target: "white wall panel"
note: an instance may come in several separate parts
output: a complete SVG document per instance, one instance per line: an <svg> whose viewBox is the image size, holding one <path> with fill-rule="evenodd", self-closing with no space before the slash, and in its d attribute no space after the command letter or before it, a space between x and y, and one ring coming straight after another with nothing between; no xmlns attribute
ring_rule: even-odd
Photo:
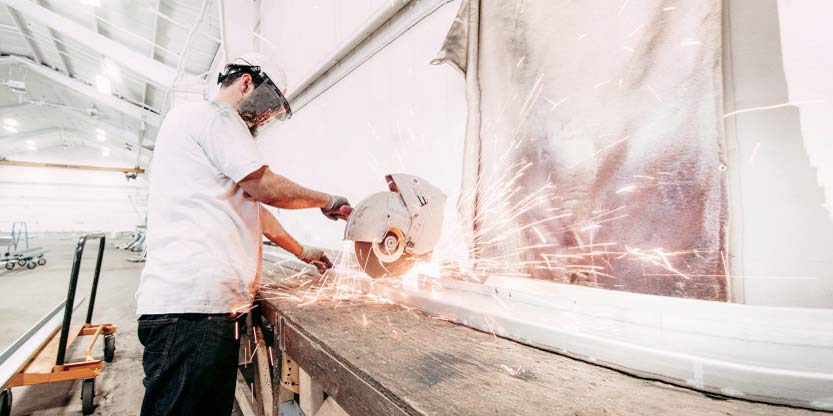
<svg viewBox="0 0 833 416"><path fill-rule="evenodd" d="M146 185L143 179L127 181L122 173L87 171L65 169L0 166L0 231L8 233L11 222L24 221L28 223L30 232L124 231L134 230L135 226L144 222L144 207L146 203ZM97 148L59 146L32 152L15 155L9 159L42 162L69 163L102 166L131 166L133 159L115 149L110 157L102 157Z"/></svg>
<svg viewBox="0 0 833 416"><path fill-rule="evenodd" d="M728 3L727 96L727 112L742 111L726 118L728 152L729 156L732 281L733 301L757 305L830 308L833 304L833 258L829 249L833 243L833 224L829 209L833 184L833 155L831 151L833 87L829 75L833 67L833 52L817 43L830 38L831 30L828 23L833 16L833 7L826 1L782 1L735 0Z"/></svg>
<svg viewBox="0 0 833 416"><path fill-rule="evenodd" d="M337 0L320 0L308 1L278 0L261 2L261 22L258 33L271 42L273 46L261 43L261 51L274 57L287 73L289 89L291 90L321 62L340 43L361 26L378 9L387 3L400 0L352 0L348 2Z"/></svg>

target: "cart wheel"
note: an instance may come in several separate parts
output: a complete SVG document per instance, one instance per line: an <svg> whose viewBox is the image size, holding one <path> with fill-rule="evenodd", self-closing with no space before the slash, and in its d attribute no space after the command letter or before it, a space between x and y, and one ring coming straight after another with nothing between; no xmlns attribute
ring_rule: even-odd
<svg viewBox="0 0 833 416"><path fill-rule="evenodd" d="M104 361L109 363L113 361L115 352L115 337L112 333L104 336Z"/></svg>
<svg viewBox="0 0 833 416"><path fill-rule="evenodd" d="M8 270L12 270L15 268L15 264L12 260L12 262L6 262L5 264L5 268Z"/></svg>
<svg viewBox="0 0 833 416"><path fill-rule="evenodd" d="M82 389L82 413L85 415L89 415L94 413L94 406L93 401L95 394L95 379L93 378L83 380Z"/></svg>
<svg viewBox="0 0 833 416"><path fill-rule="evenodd" d="M28 269L33 269L38 266L37 265L35 262L31 261L25 264Z"/></svg>
<svg viewBox="0 0 833 416"><path fill-rule="evenodd" d="M0 392L0 416L9 416L11 412L12 402L12 393L11 389L7 389Z"/></svg>
<svg viewBox="0 0 833 416"><path fill-rule="evenodd" d="M21 266L21 267L26 265L27 261L23 259L21 259L17 261L18 265Z"/></svg>
<svg viewBox="0 0 833 416"><path fill-rule="evenodd" d="M47 262L46 258L42 258L42 257L37 260L37 264L41 266L45 265Z"/></svg>

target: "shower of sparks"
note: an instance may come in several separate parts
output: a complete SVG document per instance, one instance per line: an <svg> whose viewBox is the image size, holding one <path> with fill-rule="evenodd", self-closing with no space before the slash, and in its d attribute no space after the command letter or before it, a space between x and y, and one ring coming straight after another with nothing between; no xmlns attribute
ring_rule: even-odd
<svg viewBox="0 0 833 416"><path fill-rule="evenodd" d="M627 39L632 37L642 30L644 28L644 24L641 24L635 28L626 38Z"/></svg>
<svg viewBox="0 0 833 416"><path fill-rule="evenodd" d="M752 165L757 155L761 145L761 143L757 141L749 157L747 165L750 166Z"/></svg>
<svg viewBox="0 0 833 416"><path fill-rule="evenodd" d="M251 31L250 34L257 38L265 43L273 49L277 49L277 46L273 43L261 35L254 31Z"/></svg>
<svg viewBox="0 0 833 416"><path fill-rule="evenodd" d="M611 79L607 79L609 80L602 81L598 83L593 86L593 89L597 89L602 87L611 82L613 80Z"/></svg>
<svg viewBox="0 0 833 416"><path fill-rule="evenodd" d="M630 0L625 0L618 11L618 13L620 16L625 9L626 9L630 2Z"/></svg>
<svg viewBox="0 0 833 416"><path fill-rule="evenodd" d="M648 89L658 102L662 103L663 101L656 92L650 85L646 85L647 90Z"/></svg>
<svg viewBox="0 0 833 416"><path fill-rule="evenodd" d="M767 106L755 107L739 110L725 114L723 117L724 119L733 116L740 114L751 112L763 111L795 106L815 104L822 104L826 101L819 99L815 100L797 101L788 102L780 104Z"/></svg>
<svg viewBox="0 0 833 416"><path fill-rule="evenodd" d="M526 372L523 368L519 366L516 368L511 367L503 364L501 364L501 366L510 376L519 378L523 378L526 374Z"/></svg>
<svg viewBox="0 0 833 416"><path fill-rule="evenodd" d="M565 97L560 100L556 102L549 99L545 97L541 97L546 101L550 104L551 104L550 111L554 111L556 108L565 102L569 99L569 97Z"/></svg>
<svg viewBox="0 0 833 416"><path fill-rule="evenodd" d="M634 192L637 189L635 185L628 185L616 191L617 194Z"/></svg>
<svg viewBox="0 0 833 416"><path fill-rule="evenodd" d="M526 57L527 56L524 56L517 62L516 67L520 67L521 64L525 61Z"/></svg>

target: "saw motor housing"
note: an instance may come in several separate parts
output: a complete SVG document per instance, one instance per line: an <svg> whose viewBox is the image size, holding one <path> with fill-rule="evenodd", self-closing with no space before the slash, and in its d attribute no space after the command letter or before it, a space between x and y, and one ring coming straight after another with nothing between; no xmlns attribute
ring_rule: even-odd
<svg viewBox="0 0 833 416"><path fill-rule="evenodd" d="M354 241L357 259L363 270L373 278L400 276L408 272L417 260L430 257L441 235L446 200L447 196L440 190L419 177L405 174L391 174L386 176L389 191L370 195L353 208L345 229L345 239Z"/></svg>

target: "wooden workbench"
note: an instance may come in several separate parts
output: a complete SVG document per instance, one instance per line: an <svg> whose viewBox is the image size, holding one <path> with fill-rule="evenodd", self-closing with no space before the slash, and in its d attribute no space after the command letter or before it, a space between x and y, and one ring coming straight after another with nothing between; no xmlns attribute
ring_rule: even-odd
<svg viewBox="0 0 833 416"><path fill-rule="evenodd" d="M269 300L263 302L263 316L275 328L275 344L286 353L348 413L355 416L430 415L718 415L807 415L824 413L778 406L708 397L701 393L655 381L641 379L433 318L419 311L395 305L363 301L319 302L303 306L292 300Z"/></svg>

